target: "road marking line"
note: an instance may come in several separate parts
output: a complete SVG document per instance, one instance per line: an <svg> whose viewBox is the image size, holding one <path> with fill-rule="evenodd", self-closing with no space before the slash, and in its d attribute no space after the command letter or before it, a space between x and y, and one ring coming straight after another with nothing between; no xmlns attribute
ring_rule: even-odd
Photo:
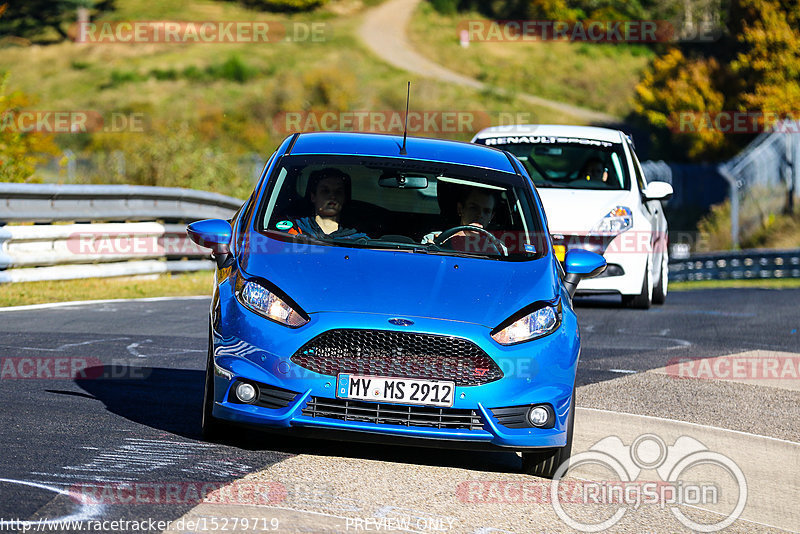
<svg viewBox="0 0 800 534"><path fill-rule="evenodd" d="M594 411L612 414L631 416L665 421L693 426L701 428L727 432L781 442L794 445L800 446L800 442L796 442L788 440L730 429L691 422L660 417L608 410L577 406L578 410Z"/></svg>
<svg viewBox="0 0 800 534"><path fill-rule="evenodd" d="M55 525L66 522L85 521L93 518L101 514L105 507L100 504L85 503L78 495L73 492L69 491L46 484L22 480L0 478L0 482L4 482L28 486L43 489L69 497L73 500L77 500L80 504L80 509L74 514L53 519L43 520L22 521L21 524L32 526ZM13 522L0 519L0 527L18 524Z"/></svg>
<svg viewBox="0 0 800 534"><path fill-rule="evenodd" d="M210 299L210 296L173 296L168 297L156 297L140 298L118 299L89 300L60 302L6 307L0 307L0 312L10 312L47 309L74 306L90 305L111 303L124 302L155 302L171 300L191 300Z"/></svg>

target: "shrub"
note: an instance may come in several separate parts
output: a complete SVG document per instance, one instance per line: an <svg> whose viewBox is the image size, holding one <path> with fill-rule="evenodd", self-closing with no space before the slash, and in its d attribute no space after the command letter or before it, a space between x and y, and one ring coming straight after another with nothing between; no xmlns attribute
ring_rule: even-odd
<svg viewBox="0 0 800 534"><path fill-rule="evenodd" d="M430 0L432 7L439 13L446 15L451 15L456 13L458 9L459 0Z"/></svg>
<svg viewBox="0 0 800 534"><path fill-rule="evenodd" d="M249 7L269 11L309 11L325 4L328 0L243 0L243 3Z"/></svg>
<svg viewBox="0 0 800 534"><path fill-rule="evenodd" d="M217 65L211 65L206 70L212 79L225 79L242 83L246 82L257 74L256 70L249 66L237 55L232 55L224 63Z"/></svg>
<svg viewBox="0 0 800 534"><path fill-rule="evenodd" d="M148 80L148 76L140 74L134 71L120 71L115 69L111 71L110 77L110 81L108 85L112 87L115 86L130 82L136 82Z"/></svg>
<svg viewBox="0 0 800 534"><path fill-rule="evenodd" d="M125 176L120 175L117 163L113 157L106 157L94 175L90 177L93 183L124 183L129 184L188 188L218 192L229 195L242 197L247 194L252 186L248 175L242 173L239 165L238 156L227 150L211 148L212 144L196 133L196 126L185 123L177 125L161 123L152 125L152 131L145 133L130 133L100 134L95 137L92 148L99 153L111 154L120 151L125 161Z"/></svg>

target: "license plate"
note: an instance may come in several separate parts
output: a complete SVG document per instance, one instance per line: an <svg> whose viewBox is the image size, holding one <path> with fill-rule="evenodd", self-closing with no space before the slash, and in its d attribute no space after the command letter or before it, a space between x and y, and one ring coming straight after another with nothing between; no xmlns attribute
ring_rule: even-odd
<svg viewBox="0 0 800 534"><path fill-rule="evenodd" d="M415 379L339 374L337 378L337 397L341 398L407 404L441 407L450 407L453 403L455 384L451 381L438 381Z"/></svg>

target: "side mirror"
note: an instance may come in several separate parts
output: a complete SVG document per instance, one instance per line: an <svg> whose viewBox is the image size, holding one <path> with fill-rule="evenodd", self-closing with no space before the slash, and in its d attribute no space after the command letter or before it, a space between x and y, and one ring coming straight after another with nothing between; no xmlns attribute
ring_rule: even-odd
<svg viewBox="0 0 800 534"><path fill-rule="evenodd" d="M665 182L655 181L649 183L642 194L646 200L668 200L673 194L673 189L671 185Z"/></svg>
<svg viewBox="0 0 800 534"><path fill-rule="evenodd" d="M188 225L187 229L187 233L191 240L201 247L210 248L215 255L229 254L230 250L230 244L232 233L232 229L229 221L218 219L209 219L195 222Z"/></svg>
<svg viewBox="0 0 800 534"><path fill-rule="evenodd" d="M582 249L572 249L567 252L565 258L565 270L566 274L564 282L571 297L574 296L577 286L581 279L587 278L591 278L600 274L606 269L607 263L604 257L598 254Z"/></svg>

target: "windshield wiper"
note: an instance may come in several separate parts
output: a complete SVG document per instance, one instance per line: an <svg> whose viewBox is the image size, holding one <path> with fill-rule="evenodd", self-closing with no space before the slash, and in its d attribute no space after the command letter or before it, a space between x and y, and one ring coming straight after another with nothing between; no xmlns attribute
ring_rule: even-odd
<svg viewBox="0 0 800 534"><path fill-rule="evenodd" d="M453 256L459 257L478 258L495 259L496 256L484 254L460 252L453 249L443 247L434 243L424 245L421 245L414 249L414 252L417 252L431 254Z"/></svg>

